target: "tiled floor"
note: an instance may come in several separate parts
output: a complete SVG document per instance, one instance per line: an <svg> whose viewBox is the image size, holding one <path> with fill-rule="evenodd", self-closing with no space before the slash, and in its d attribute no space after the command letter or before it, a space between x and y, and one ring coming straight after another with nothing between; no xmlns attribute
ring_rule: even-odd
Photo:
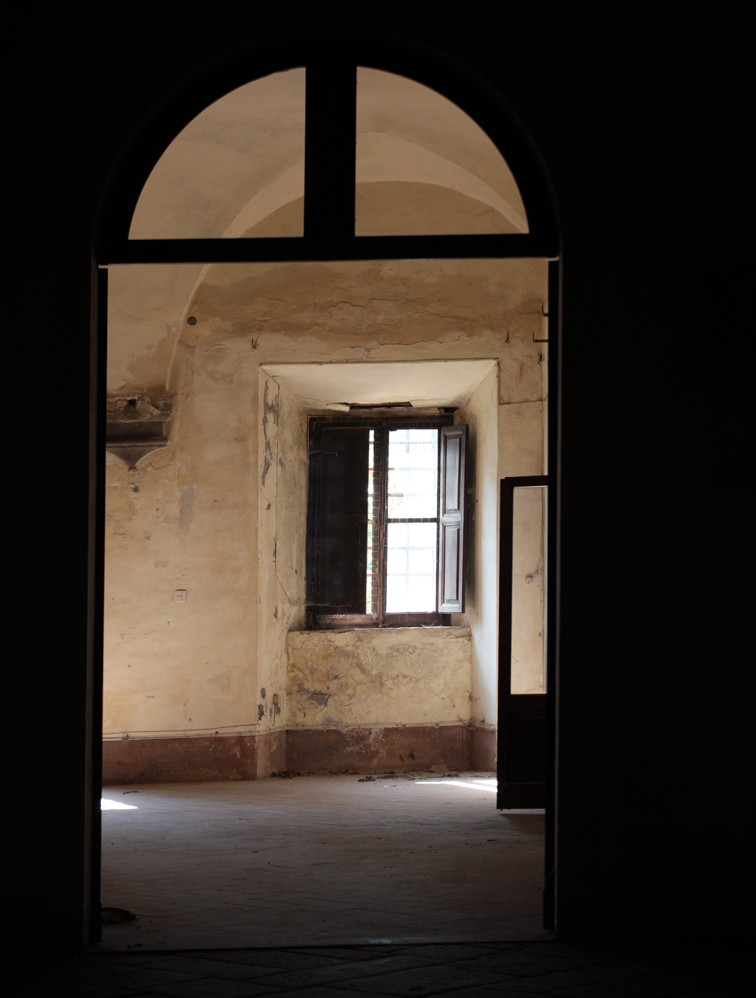
<svg viewBox="0 0 756 998"><path fill-rule="evenodd" d="M119 809L103 811L103 904L135 911L137 920L104 929L103 949L197 949L260 946L443 942L544 938L541 920L543 873L543 814L495 810L495 780L488 773L410 779L391 776L364 781L352 775L237 782L106 788L102 796Z"/></svg>
<svg viewBox="0 0 756 998"><path fill-rule="evenodd" d="M419 998L445 994L453 998L510 998L541 995L568 998L749 998L755 990L740 949L703 942L685 946L583 947L543 941L530 943L436 944L407 946L309 947L184 952L88 954L76 960L22 967L4 975L4 994L12 998L137 998L156 995L166 998L377 998Z"/></svg>
<svg viewBox="0 0 756 998"><path fill-rule="evenodd" d="M42 936L39 958L15 966L6 958L2 984L8 998L276 998L420 998L443 994L455 998L501 998L538 995L571 998L749 998L755 990L746 947L705 940L691 944L580 946L550 940L540 927L543 817L536 813L499 813L494 809L493 781L483 773L422 782L391 777L361 782L353 776L229 783L108 788L103 795L119 807L104 811L104 904L128 908L138 915L136 920L104 929L105 942L79 958L45 962Z"/></svg>

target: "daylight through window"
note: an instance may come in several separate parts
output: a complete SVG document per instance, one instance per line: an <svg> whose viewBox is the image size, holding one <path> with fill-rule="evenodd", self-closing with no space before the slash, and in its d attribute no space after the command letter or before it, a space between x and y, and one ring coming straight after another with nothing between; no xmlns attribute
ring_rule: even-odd
<svg viewBox="0 0 756 998"><path fill-rule="evenodd" d="M448 623L448 613L461 607L461 516L465 427L451 425L450 416L441 419L405 421L390 420L350 421L315 419L311 420L310 483L308 522L308 597L311 627L390 626ZM450 506L459 516L451 528L443 522ZM450 580L454 588L451 602L447 599Z"/></svg>

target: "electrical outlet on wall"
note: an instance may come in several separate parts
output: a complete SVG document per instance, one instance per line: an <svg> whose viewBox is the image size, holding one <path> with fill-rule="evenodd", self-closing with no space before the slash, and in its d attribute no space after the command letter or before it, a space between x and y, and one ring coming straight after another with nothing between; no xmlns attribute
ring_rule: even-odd
<svg viewBox="0 0 756 998"><path fill-rule="evenodd" d="M174 602L187 602L187 590L174 590Z"/></svg>

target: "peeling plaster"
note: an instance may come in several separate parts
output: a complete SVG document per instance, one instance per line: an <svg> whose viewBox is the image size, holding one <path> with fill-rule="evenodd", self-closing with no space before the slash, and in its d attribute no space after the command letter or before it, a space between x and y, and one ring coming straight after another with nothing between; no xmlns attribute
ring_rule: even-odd
<svg viewBox="0 0 756 998"><path fill-rule="evenodd" d="M317 726L460 723L470 720L470 690L471 632L469 628L422 628L366 629L345 632L317 631L288 633L288 723L303 726Z"/></svg>
<svg viewBox="0 0 756 998"><path fill-rule="evenodd" d="M193 507L196 498L199 492L199 488L196 483L191 485L181 487L180 490L182 497L179 515L179 527L183 527L187 526L194 516Z"/></svg>
<svg viewBox="0 0 756 998"><path fill-rule="evenodd" d="M273 462L271 443L271 437L269 431L268 417L272 415L274 425L278 424L278 396L269 404L268 397L269 381L266 379L264 387L263 410L262 426L264 450L264 459L260 482L264 489L268 472Z"/></svg>

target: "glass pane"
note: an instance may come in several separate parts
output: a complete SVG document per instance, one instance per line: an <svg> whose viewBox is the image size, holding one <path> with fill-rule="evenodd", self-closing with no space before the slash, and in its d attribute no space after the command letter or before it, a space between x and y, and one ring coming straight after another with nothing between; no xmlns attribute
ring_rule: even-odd
<svg viewBox="0 0 756 998"><path fill-rule="evenodd" d="M525 210L515 179L502 155L486 134L465 112L437 92L405 77L359 66L357 77L356 195L356 235L521 233L529 231Z"/></svg>
<svg viewBox="0 0 756 998"><path fill-rule="evenodd" d="M386 613L421 612L433 612L436 608L436 551L437 523L388 523L387 528L387 572Z"/></svg>
<svg viewBox="0 0 756 998"><path fill-rule="evenodd" d="M305 68L298 68L260 78L229 93L205 109L184 128L163 153L144 186L133 217L130 234L131 239L303 236L305 89Z"/></svg>
<svg viewBox="0 0 756 998"><path fill-rule="evenodd" d="M435 518L437 514L438 464L438 429L401 429L389 431L388 478L388 518Z"/></svg>
<svg viewBox="0 0 756 998"><path fill-rule="evenodd" d="M512 653L511 693L516 694L537 694L546 692L546 589L545 585L547 488L515 488L514 494L513 550Z"/></svg>

